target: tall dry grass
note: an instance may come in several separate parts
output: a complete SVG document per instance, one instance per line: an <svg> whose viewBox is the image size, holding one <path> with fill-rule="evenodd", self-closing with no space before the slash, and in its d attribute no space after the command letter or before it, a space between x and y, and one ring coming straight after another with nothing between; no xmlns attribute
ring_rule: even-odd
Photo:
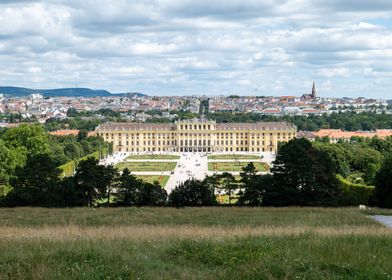
<svg viewBox="0 0 392 280"><path fill-rule="evenodd" d="M47 239L54 240L87 239L91 240L100 239L106 239L110 240L117 239L143 240L166 239L223 239L241 237L274 236L297 236L309 234L326 237L345 236L353 235L358 236L392 236L392 229L376 227L377 226L363 226L319 227L297 226L265 226L253 227L249 226L233 227L208 227L188 225L178 226L153 226L149 225L135 226L123 226L111 227L107 226L93 227L84 227L71 225L69 226L45 226L36 228L16 227L0 227L0 235L4 239L14 240L27 239Z"/></svg>

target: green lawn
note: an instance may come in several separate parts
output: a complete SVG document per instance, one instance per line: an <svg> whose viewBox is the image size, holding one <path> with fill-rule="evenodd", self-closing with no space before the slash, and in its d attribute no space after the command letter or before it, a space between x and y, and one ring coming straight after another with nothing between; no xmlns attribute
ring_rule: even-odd
<svg viewBox="0 0 392 280"><path fill-rule="evenodd" d="M127 159L132 160L152 159L153 161L154 159L161 160L176 160L180 159L180 156L176 155L165 154L159 155L161 154L153 154L151 155L147 154L144 154L140 155L132 155L128 157L127 158Z"/></svg>
<svg viewBox="0 0 392 280"><path fill-rule="evenodd" d="M126 169L125 168L127 167L131 172L144 171L170 171L174 170L176 166L176 162L149 162L145 161L147 162L122 162L114 166L120 170Z"/></svg>
<svg viewBox="0 0 392 280"><path fill-rule="evenodd" d="M0 216L2 223L0 245L0 279L392 279L392 232L367 217L356 208L244 208L226 207L221 208L187 208L183 209L161 208L100 208L92 209L82 208L60 209L24 208L1 209Z"/></svg>
<svg viewBox="0 0 392 280"><path fill-rule="evenodd" d="M236 154L221 154L219 155L212 155L208 156L208 159L211 160L227 160L248 159L253 159L257 160L260 159L260 156L254 155Z"/></svg>
<svg viewBox="0 0 392 280"><path fill-rule="evenodd" d="M242 167L246 166L249 162L208 162L208 167L209 171L223 171L234 172L238 172L242 171ZM253 162L257 170L262 172L267 171L265 163L257 162Z"/></svg>
<svg viewBox="0 0 392 280"><path fill-rule="evenodd" d="M166 184L170 177L171 176L159 175L137 175L136 177L145 181L149 183L155 183L153 182L158 181L161 186L164 187L165 187Z"/></svg>

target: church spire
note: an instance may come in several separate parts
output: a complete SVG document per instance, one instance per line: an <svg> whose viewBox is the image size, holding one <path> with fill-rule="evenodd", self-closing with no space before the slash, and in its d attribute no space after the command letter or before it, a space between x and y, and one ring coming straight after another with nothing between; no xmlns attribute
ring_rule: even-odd
<svg viewBox="0 0 392 280"><path fill-rule="evenodd" d="M311 95L314 100L316 97L316 92L315 83L313 80L312 93Z"/></svg>

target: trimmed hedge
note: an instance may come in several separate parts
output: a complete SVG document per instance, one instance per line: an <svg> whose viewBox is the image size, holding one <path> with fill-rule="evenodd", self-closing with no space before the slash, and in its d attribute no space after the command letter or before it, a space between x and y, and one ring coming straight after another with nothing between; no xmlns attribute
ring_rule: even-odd
<svg viewBox="0 0 392 280"><path fill-rule="evenodd" d="M337 175L342 191L342 194L338 201L338 205L343 206L353 206L362 204L363 205L368 205L370 197L372 196L375 187L361 184L352 183L343 177L339 175Z"/></svg>
<svg viewBox="0 0 392 280"><path fill-rule="evenodd" d="M61 175L61 177L68 177L73 175L76 169L78 162L85 160L88 158L92 157L96 159L99 159L100 157L100 151L97 151L90 154L78 159L79 160L74 160L67 163L58 167L62 172ZM104 147L101 151L102 158L108 155L109 151L110 150L106 147Z"/></svg>

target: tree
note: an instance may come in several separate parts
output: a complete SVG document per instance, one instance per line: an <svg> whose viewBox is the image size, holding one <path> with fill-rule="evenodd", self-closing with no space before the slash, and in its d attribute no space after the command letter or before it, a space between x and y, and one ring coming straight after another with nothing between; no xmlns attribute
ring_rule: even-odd
<svg viewBox="0 0 392 280"><path fill-rule="evenodd" d="M258 206L263 205L263 198L266 192L266 190L270 190L273 185L273 176L269 174L265 174L267 175L262 175L256 176L246 184L243 186L244 190L243 195L239 198L238 203L239 205Z"/></svg>
<svg viewBox="0 0 392 280"><path fill-rule="evenodd" d="M9 184L9 180L14 174L16 167L22 167L26 159L23 153L19 153L20 148L16 149L12 149L8 148L4 142L0 138L0 185L7 185Z"/></svg>
<svg viewBox="0 0 392 280"><path fill-rule="evenodd" d="M247 184L252 180L254 179L257 173L257 171L253 163L254 162L249 162L247 165L242 168L242 172L240 172L241 180L242 183L246 185Z"/></svg>
<svg viewBox="0 0 392 280"><path fill-rule="evenodd" d="M231 173L225 172L218 176L220 184L221 189L223 189L228 196L229 198L229 205L231 205L232 196L233 192L234 191L239 187L237 186L235 178Z"/></svg>
<svg viewBox="0 0 392 280"><path fill-rule="evenodd" d="M153 184L145 182L142 182L141 187L139 193L137 204L139 206L162 206L166 205L167 197L167 193L157 182Z"/></svg>
<svg viewBox="0 0 392 280"><path fill-rule="evenodd" d="M335 174L331 169L332 162L327 153L318 150L313 147L311 142L303 138L301 139L294 139L282 146L277 155L271 170L273 174L274 182L273 186L266 190L263 201L264 205L286 206L288 205L311 206L334 205L339 194L338 182Z"/></svg>
<svg viewBox="0 0 392 280"><path fill-rule="evenodd" d="M392 208L392 179L391 181L392 175L392 156L385 159L379 171L377 172L375 180L374 201L378 206L386 208Z"/></svg>
<svg viewBox="0 0 392 280"><path fill-rule="evenodd" d="M78 166L75 173L74 178L77 185L82 191L84 195L84 199L85 205L89 206L89 207L93 206L97 199L103 198L108 192L112 183L113 179L113 169L105 166L99 165L98 161L94 158L90 157L85 160L81 161Z"/></svg>
<svg viewBox="0 0 392 280"><path fill-rule="evenodd" d="M67 143L64 148L64 152L67 157L71 159L77 159L81 158L84 154L83 148L82 147L80 143L74 142L70 142L72 143Z"/></svg>
<svg viewBox="0 0 392 280"><path fill-rule="evenodd" d="M332 163L330 167L333 168L334 172L343 176L344 177L348 177L350 173L350 159L351 155L347 154L349 153L349 149L345 149L343 145L339 144L334 144L326 143L316 142L313 144L315 148L322 152L326 153L332 161Z"/></svg>
<svg viewBox="0 0 392 280"><path fill-rule="evenodd" d="M48 136L40 125L30 125L24 124L14 128L10 129L5 132L2 138L9 148L21 148L25 149L25 154L32 154L45 153L49 151L49 143Z"/></svg>
<svg viewBox="0 0 392 280"><path fill-rule="evenodd" d="M116 189L117 191L115 197L115 201L118 205L129 206L134 206L138 204L139 198L139 194L142 183L143 184L142 180L138 179L134 175L130 174L129 168L125 168L120 176L117 180L116 185Z"/></svg>
<svg viewBox="0 0 392 280"><path fill-rule="evenodd" d="M194 179L190 179L192 180L188 180L174 188L174 190L170 193L169 197L169 201L170 205L177 207L192 206L209 206L216 205L216 198L214 192L214 190L211 185L201 181Z"/></svg>
<svg viewBox="0 0 392 280"><path fill-rule="evenodd" d="M15 178L10 181L13 188L10 194L9 202L14 205L45 206L57 206L60 200L58 192L60 170L56 168L54 159L48 154L34 154L28 156L26 163L23 167L18 167L15 172Z"/></svg>

